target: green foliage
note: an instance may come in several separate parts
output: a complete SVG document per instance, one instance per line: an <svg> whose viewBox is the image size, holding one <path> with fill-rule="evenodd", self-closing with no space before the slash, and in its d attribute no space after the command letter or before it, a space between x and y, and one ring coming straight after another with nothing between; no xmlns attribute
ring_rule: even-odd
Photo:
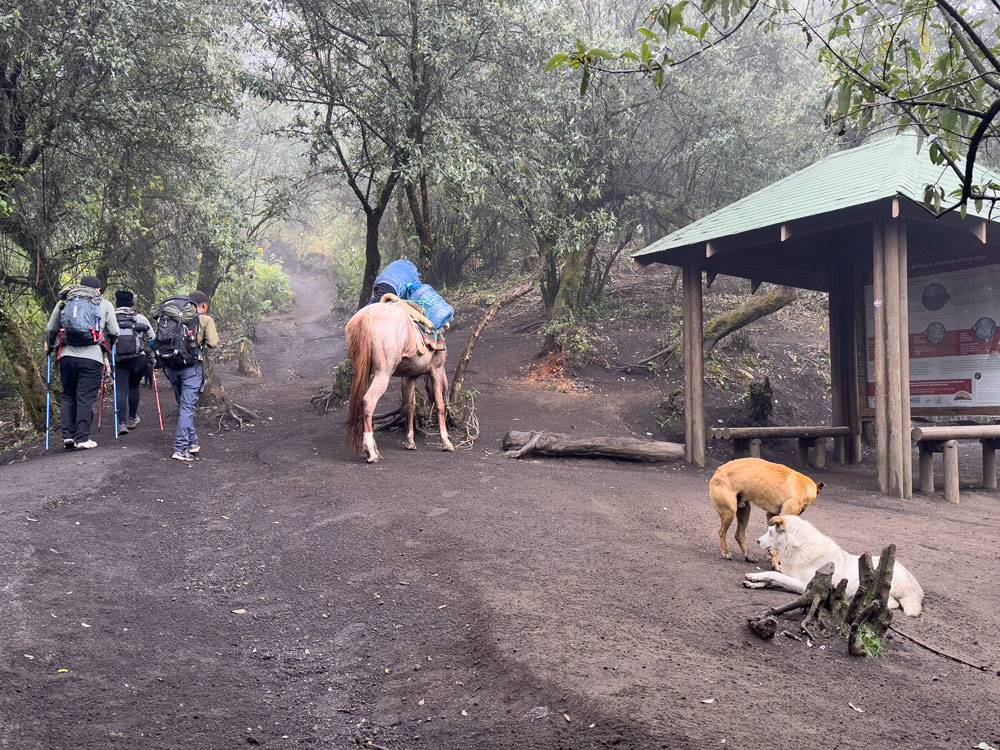
<svg viewBox="0 0 1000 750"><path fill-rule="evenodd" d="M595 331L592 322L585 318L579 318L569 310L564 316L548 323L541 332L553 340L564 357L567 366L575 368L583 367L591 362L606 348L606 344Z"/></svg>
<svg viewBox="0 0 1000 750"><path fill-rule="evenodd" d="M862 625L859 629L859 641L863 647L866 658L873 659L877 659L884 655L885 649L885 645L884 640L867 625Z"/></svg>
<svg viewBox="0 0 1000 750"><path fill-rule="evenodd" d="M944 165L963 181L963 187L948 196L951 206L943 206L944 196L938 188L929 188L925 203L937 212L957 208L964 214L970 201L980 211L984 203L1000 201L1000 186L981 178L964 163L973 164L1000 132L995 122L1000 112L1000 24L994 8L988 4L968 6L920 0L892 0L882 3L853 3L830 0L806 7L782 1L766 6L751 0L705 0L700 3L684 1L652 7L636 38L613 54L581 41L550 58L547 71L565 66L582 71L580 90L582 97L600 76L635 75L650 79L657 88L665 88L678 67L735 38L747 20L770 32L796 26L805 48L815 43L818 61L828 69L826 123L841 136L858 136L892 127L901 130L913 127L933 142L928 152L933 163Z"/></svg>
<svg viewBox="0 0 1000 750"><path fill-rule="evenodd" d="M256 326L265 316L273 312L281 312L290 309L295 300L288 277L281 268L280 263L259 260L250 264L244 274L220 285L212 300L212 313L220 329L237 332L254 341L258 338Z"/></svg>

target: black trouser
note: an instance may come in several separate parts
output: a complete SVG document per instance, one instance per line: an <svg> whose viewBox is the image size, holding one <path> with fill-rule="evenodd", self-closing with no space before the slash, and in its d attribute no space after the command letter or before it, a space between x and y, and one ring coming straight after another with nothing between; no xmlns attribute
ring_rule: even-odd
<svg viewBox="0 0 1000 750"><path fill-rule="evenodd" d="M93 419L93 408L102 382L103 365L93 360L79 357L63 356L59 360L63 392L61 404L62 420L62 430L64 439L74 439L77 443L89 440L91 424Z"/></svg>
<svg viewBox="0 0 1000 750"><path fill-rule="evenodd" d="M140 386L147 369L147 358L145 354L141 354L135 357L127 359L118 359L116 363L116 376L117 410L119 425L124 424L126 419L136 418L140 399Z"/></svg>

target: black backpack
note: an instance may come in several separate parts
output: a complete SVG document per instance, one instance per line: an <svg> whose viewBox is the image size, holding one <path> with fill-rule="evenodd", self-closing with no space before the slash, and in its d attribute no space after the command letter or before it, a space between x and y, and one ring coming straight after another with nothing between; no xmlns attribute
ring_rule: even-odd
<svg viewBox="0 0 1000 750"><path fill-rule="evenodd" d="M142 354L142 334L148 331L148 327L137 321L137 315L134 310L130 311L115 311L120 331L116 346L116 361L127 361L135 358Z"/></svg>
<svg viewBox="0 0 1000 750"><path fill-rule="evenodd" d="M178 296L165 300L159 307L156 326L156 353L166 367L178 369L195 364L203 359L202 348L199 343L200 321L196 303L189 296Z"/></svg>
<svg viewBox="0 0 1000 750"><path fill-rule="evenodd" d="M60 340L64 345L77 346L87 346L106 343L101 326L100 304L103 299L98 291L87 286L74 286L67 289L60 295L63 299L60 315Z"/></svg>

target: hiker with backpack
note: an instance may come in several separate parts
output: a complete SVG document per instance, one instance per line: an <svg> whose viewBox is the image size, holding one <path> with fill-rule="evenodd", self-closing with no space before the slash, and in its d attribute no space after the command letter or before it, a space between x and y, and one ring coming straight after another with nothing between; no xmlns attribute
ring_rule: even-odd
<svg viewBox="0 0 1000 750"><path fill-rule="evenodd" d="M210 299L204 292L195 291L185 297L174 297L162 302L158 310L155 342L155 353L170 383L179 406L179 413L172 458L181 461L193 461L201 450L195 427L196 405L204 386L203 361L206 348L213 348L219 344L219 337L214 320L209 313Z"/></svg>
<svg viewBox="0 0 1000 750"><path fill-rule="evenodd" d="M101 281L94 276L84 276L79 285L72 285L58 293L59 300L48 320L45 350L48 355L56 351L63 388L63 395L61 403L63 440L64 448L83 450L97 447L97 443L89 437L94 405L97 398L106 364L106 357L120 332L112 304L100 295Z"/></svg>
<svg viewBox="0 0 1000 750"><path fill-rule="evenodd" d="M153 336L152 327L149 320L134 309L134 294L129 291L120 290L115 293L115 315L120 331L117 342L115 375L116 381L117 411L119 418L118 434L123 436L140 423L138 411L140 399L140 386L146 373L150 359L143 342L149 342Z"/></svg>

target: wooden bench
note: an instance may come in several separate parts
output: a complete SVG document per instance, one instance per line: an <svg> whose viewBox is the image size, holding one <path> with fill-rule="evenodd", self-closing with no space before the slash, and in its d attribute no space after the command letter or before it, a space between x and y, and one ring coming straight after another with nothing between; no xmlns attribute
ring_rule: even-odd
<svg viewBox="0 0 1000 750"><path fill-rule="evenodd" d="M797 442L797 454L800 462L821 469L826 467L826 438L844 438L852 434L848 426L784 426L780 427L714 427L707 430L709 439L731 440L733 445L733 457L760 457L760 445L762 440L795 438ZM812 461L809 460L810 449L813 455Z"/></svg>
<svg viewBox="0 0 1000 750"><path fill-rule="evenodd" d="M918 444L919 454L919 488L921 492L934 493L933 453L941 453L943 458L944 496L950 502L959 503L959 485L958 440L979 440L982 446L983 474L983 487L997 489L996 450L1000 443L1000 425L970 425L966 426L939 426L915 427L911 429L911 441Z"/></svg>

